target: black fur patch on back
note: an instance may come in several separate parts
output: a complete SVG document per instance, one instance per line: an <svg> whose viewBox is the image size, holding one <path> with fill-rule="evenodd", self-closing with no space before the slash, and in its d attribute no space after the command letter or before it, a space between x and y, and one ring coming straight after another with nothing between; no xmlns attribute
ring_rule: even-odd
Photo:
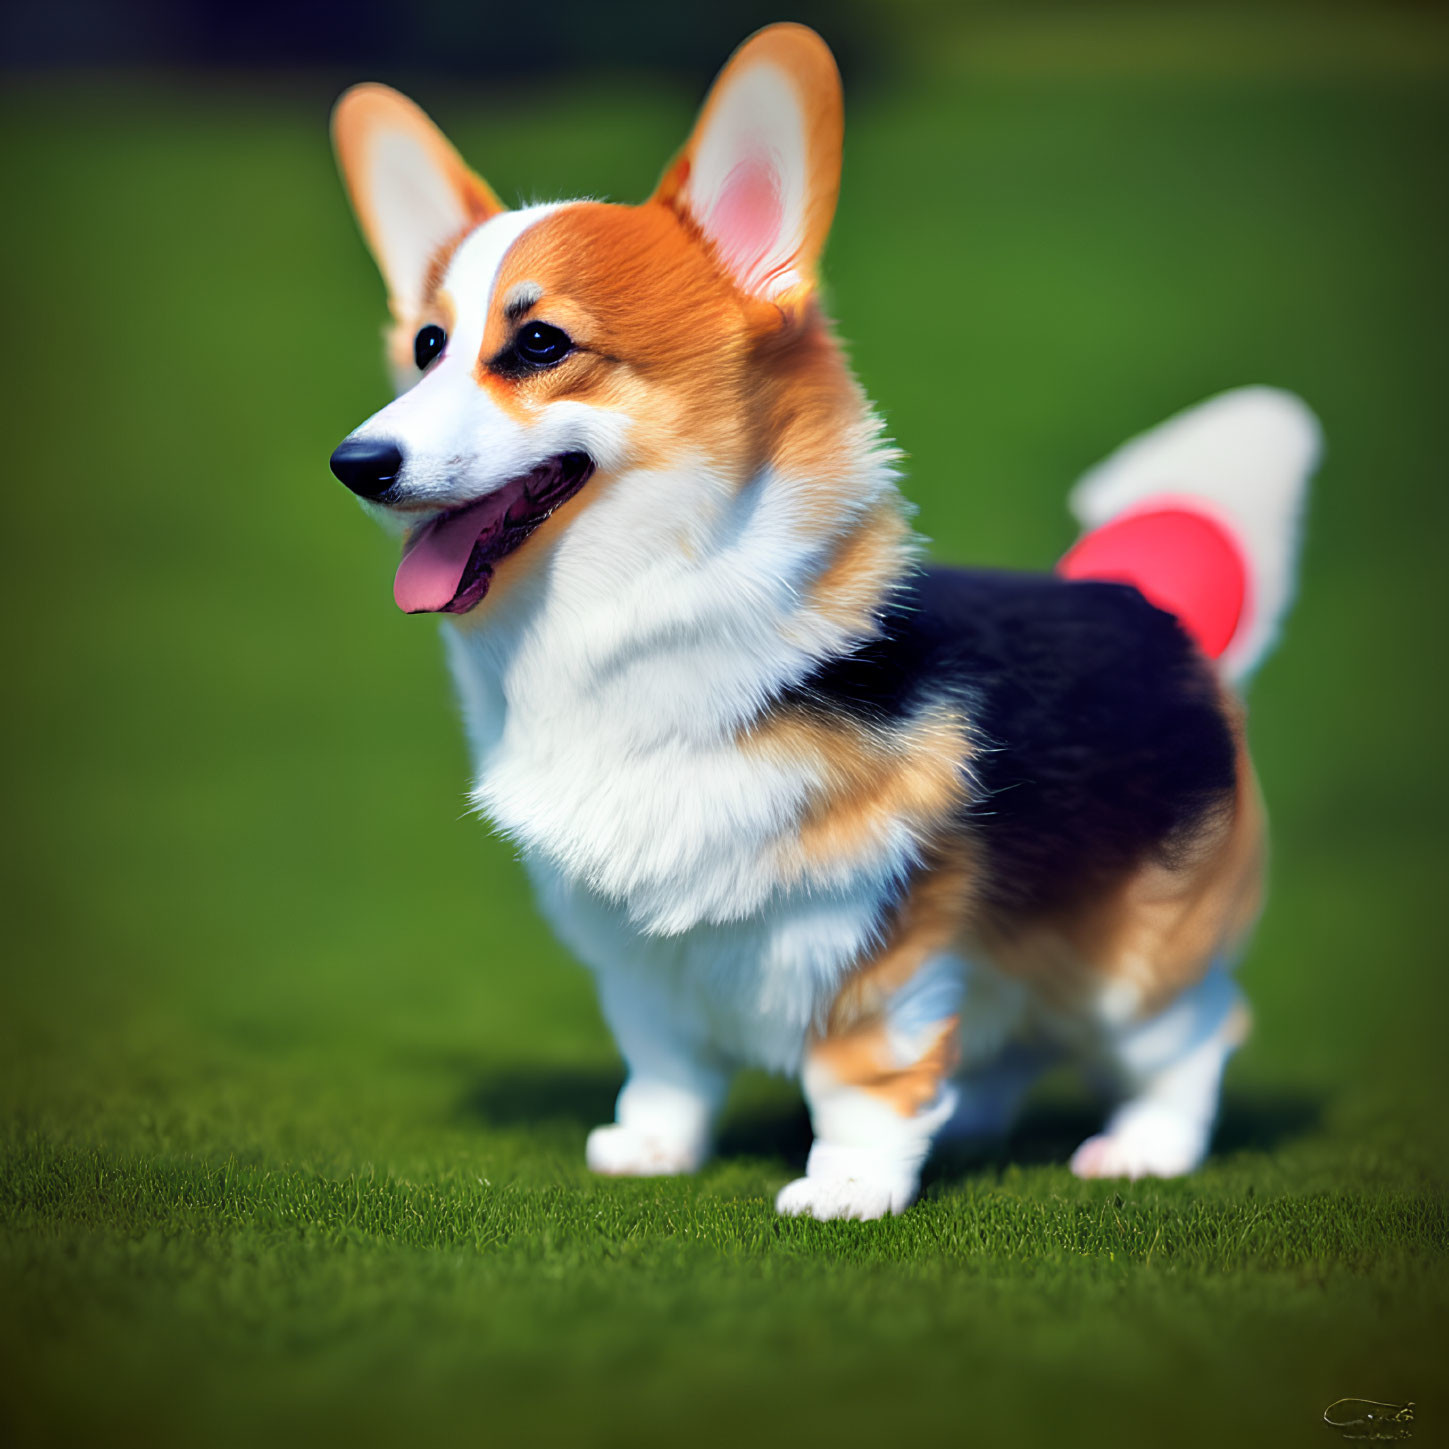
<svg viewBox="0 0 1449 1449"><path fill-rule="evenodd" d="M903 582L882 619L882 633L851 655L832 658L787 692L788 703L883 724L902 719L932 700L955 699L967 717L975 747L969 827L986 848L988 904L1011 912L1051 910L1149 858L1167 861L1200 821L1229 802L1236 784L1236 742L1211 668L1173 616L1154 607L1130 585L930 566Z"/></svg>

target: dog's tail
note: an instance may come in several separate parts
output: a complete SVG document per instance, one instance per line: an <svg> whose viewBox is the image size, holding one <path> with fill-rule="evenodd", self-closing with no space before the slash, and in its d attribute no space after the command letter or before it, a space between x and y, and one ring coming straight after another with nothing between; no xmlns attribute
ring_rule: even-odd
<svg viewBox="0 0 1449 1449"><path fill-rule="evenodd" d="M1128 442L1082 478L1071 495L1071 509L1086 531L1057 567L1063 577L1129 582L1155 605L1174 614L1231 682L1247 677L1270 649L1292 597L1304 496L1321 451L1320 427L1313 413L1293 394L1267 387L1245 387L1218 395Z"/></svg>

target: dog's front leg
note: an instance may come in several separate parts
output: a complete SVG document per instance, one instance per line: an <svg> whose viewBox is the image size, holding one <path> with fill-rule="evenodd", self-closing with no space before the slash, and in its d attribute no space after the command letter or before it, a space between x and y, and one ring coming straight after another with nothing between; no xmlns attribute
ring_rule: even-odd
<svg viewBox="0 0 1449 1449"><path fill-rule="evenodd" d="M730 1072L718 1055L692 1032L667 991L641 973L604 972L599 977L601 1006L626 1063L627 1077L617 1099L614 1123L593 1128L586 1143L586 1162L594 1172L618 1176L671 1175L696 1171L712 1154L715 1123L729 1086Z"/></svg>
<svg viewBox="0 0 1449 1449"><path fill-rule="evenodd" d="M781 1189L775 1205L781 1214L833 1218L873 1219L905 1210L916 1198L922 1168L937 1133L953 1113L957 1098L949 1076L957 1061L962 969L955 957L941 954L926 961L909 980L875 1001L870 1009L836 1020L807 1046L801 1078L816 1133L804 1176Z"/></svg>

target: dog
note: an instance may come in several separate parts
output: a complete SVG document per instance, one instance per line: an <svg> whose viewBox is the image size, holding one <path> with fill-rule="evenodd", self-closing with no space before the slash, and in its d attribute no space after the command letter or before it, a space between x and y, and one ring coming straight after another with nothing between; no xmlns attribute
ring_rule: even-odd
<svg viewBox="0 0 1449 1449"><path fill-rule="evenodd" d="M707 1159L733 1070L745 1064L800 1076L815 1133L804 1174L777 1194L780 1214L871 1220L910 1206L933 1141L999 1139L1038 1073L1066 1058L1108 1093L1104 1125L1070 1159L1079 1177L1177 1176L1206 1156L1225 1063L1249 1025L1231 970L1260 908L1265 824L1235 689L1266 653L1290 598L1303 495L1319 451L1318 425L1301 401L1266 387L1225 393L1130 443L1083 479L1072 500L1086 533L1053 574L970 571L923 563L893 453L820 308L817 268L838 197L844 125L840 78L828 47L811 29L784 23L756 33L728 61L652 198L635 207L584 200L509 210L410 100L372 83L339 100L332 129L342 177L390 298L387 355L399 395L336 448L331 470L403 544L393 595L405 612L440 614L475 770L470 802L519 847L546 918L590 970L628 1072L613 1120L588 1134L588 1167L614 1176L691 1173Z"/></svg>

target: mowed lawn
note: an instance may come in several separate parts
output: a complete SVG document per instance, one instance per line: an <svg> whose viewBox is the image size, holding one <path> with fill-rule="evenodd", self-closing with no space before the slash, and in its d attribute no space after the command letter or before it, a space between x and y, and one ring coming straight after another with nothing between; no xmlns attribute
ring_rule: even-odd
<svg viewBox="0 0 1449 1449"><path fill-rule="evenodd" d="M326 472L332 444L385 399L378 345L383 299L331 171L324 84L92 80L10 83L0 104L10 336L5 351L5 959L0 1007L0 1439L17 1444L603 1443L1326 1444L1323 1407L1343 1395L1418 1402L1420 1441L1445 1442L1446 1380L1444 661L1444 71L1378 64L1187 66L1158 79L1049 52L867 90L852 107L844 195L827 267L832 311L910 464L910 490L938 558L1041 568L1070 541L1063 494L1075 474L1132 432L1226 385L1265 380L1298 389L1323 416L1331 449L1313 506L1300 606L1253 692L1252 734L1275 825L1272 901L1244 972L1257 1030L1231 1069L1218 1153L1197 1177L1172 1183L1077 1183L1062 1163L1095 1119L1070 1080L1051 1081L1005 1153L937 1164L919 1207L875 1225L777 1221L771 1197L801 1167L809 1133L793 1085L742 1079L718 1162L691 1181L597 1182L582 1167L585 1131L608 1115L621 1071L586 978L540 925L512 850L463 813L466 766L434 623L393 609L389 545ZM645 195L692 113L687 86L560 87L547 107L420 87L427 103L506 196Z"/></svg>

